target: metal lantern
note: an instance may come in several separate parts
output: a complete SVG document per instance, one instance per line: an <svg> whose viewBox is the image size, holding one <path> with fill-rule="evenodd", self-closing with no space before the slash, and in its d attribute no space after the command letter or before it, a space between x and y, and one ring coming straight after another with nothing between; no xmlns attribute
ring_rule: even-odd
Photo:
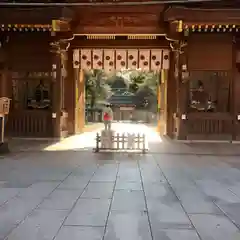
<svg viewBox="0 0 240 240"><path fill-rule="evenodd" d="M9 114L10 104L11 99L10 99L6 97L2 97L1 99L0 97L0 110L1 126L1 141L3 144L4 140L4 136L5 124L5 115L8 115Z"/></svg>
<svg viewBox="0 0 240 240"><path fill-rule="evenodd" d="M5 115L9 114L10 102L12 100L6 97L2 97L1 99L0 97L0 113L1 115Z"/></svg>

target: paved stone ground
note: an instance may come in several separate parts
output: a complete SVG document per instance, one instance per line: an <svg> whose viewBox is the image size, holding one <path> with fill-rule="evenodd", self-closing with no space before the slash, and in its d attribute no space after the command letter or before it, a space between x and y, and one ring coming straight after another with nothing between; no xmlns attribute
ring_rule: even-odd
<svg viewBox="0 0 240 240"><path fill-rule="evenodd" d="M240 161L238 156L207 154L201 154L199 149L195 154L192 148L183 144L175 144L163 141L158 143L160 150L144 155L103 153L95 154L87 150L43 151L29 151L14 153L0 159L0 240L63 240L67 239L102 240L236 240L240 238ZM171 153L170 149L175 149Z"/></svg>

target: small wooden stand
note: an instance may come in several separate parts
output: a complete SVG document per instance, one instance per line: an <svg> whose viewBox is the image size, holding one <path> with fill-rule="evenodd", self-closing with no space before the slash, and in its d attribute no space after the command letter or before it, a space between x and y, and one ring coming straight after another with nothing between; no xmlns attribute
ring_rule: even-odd
<svg viewBox="0 0 240 240"><path fill-rule="evenodd" d="M3 151L6 152L8 148L9 147L4 146L5 140L4 141L5 131L5 116L9 114L10 103L11 99L5 97L1 97L3 98L0 98L0 110L1 126L1 145L3 146L1 152Z"/></svg>
<svg viewBox="0 0 240 240"><path fill-rule="evenodd" d="M101 148L112 149L113 147L113 141L114 131L110 130L103 130L101 133Z"/></svg>
<svg viewBox="0 0 240 240"><path fill-rule="evenodd" d="M128 134L123 133L120 135L119 133L115 134L114 131L110 130L104 130L100 133L102 134L97 133L96 138L96 147L94 150L95 152L106 151L129 151L146 153L148 150L146 147L146 138L144 134L143 135L137 134L132 134L128 133Z"/></svg>

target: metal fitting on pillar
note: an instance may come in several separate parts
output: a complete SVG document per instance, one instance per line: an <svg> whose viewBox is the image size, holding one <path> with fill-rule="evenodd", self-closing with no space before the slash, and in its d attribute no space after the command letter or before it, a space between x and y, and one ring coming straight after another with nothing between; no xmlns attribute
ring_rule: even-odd
<svg viewBox="0 0 240 240"><path fill-rule="evenodd" d="M52 75L54 80L56 80L56 74L57 68L56 64L52 64Z"/></svg>

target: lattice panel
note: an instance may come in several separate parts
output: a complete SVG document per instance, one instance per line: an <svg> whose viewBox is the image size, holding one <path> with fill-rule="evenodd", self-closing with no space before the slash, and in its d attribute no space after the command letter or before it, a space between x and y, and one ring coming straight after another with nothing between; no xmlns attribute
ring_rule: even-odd
<svg viewBox="0 0 240 240"><path fill-rule="evenodd" d="M162 66L162 51L163 53L162 49L153 49L155 50L151 50L151 70L156 71L160 71Z"/></svg>
<svg viewBox="0 0 240 240"><path fill-rule="evenodd" d="M87 70L91 70L92 68L92 50L90 49L82 49L81 52L81 63L80 65L81 69Z"/></svg>
<svg viewBox="0 0 240 240"><path fill-rule="evenodd" d="M103 69L103 50L101 49L94 49L92 52L93 68L94 69Z"/></svg>
<svg viewBox="0 0 240 240"><path fill-rule="evenodd" d="M143 49L145 50L140 50L139 53L139 69L143 70L144 71L149 71L150 69L150 50L148 49L149 50L145 49L147 50Z"/></svg>
<svg viewBox="0 0 240 240"><path fill-rule="evenodd" d="M127 50L122 49L118 49L117 51L116 49L116 70L118 71L122 69L127 68Z"/></svg>
<svg viewBox="0 0 240 240"><path fill-rule="evenodd" d="M113 49L105 49L104 52L104 70L109 72L115 70L115 50Z"/></svg>
<svg viewBox="0 0 240 240"><path fill-rule="evenodd" d="M163 50L162 65L162 69L169 69L169 63L170 61L169 62L170 57L169 54L170 56L170 51L168 50Z"/></svg>

